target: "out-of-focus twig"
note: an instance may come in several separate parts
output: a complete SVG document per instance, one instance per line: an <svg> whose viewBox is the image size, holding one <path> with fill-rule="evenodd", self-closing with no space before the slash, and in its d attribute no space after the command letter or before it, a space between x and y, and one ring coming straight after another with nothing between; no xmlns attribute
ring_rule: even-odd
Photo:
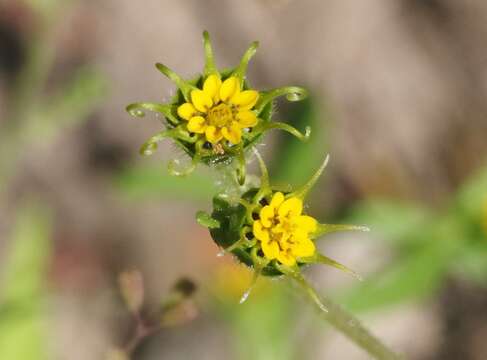
<svg viewBox="0 0 487 360"><path fill-rule="evenodd" d="M141 273L136 270L123 272L119 277L119 285L122 296L127 307L133 315L134 327L130 337L125 344L118 348L110 350L107 357L108 360L129 360L134 353L143 341L164 329L171 327L190 321L196 317L198 313L196 308L191 298L196 290L196 286L193 281L186 278L182 278L174 284L171 291L162 302L160 307L155 311L145 315L143 311L144 299L144 288L143 279Z"/></svg>

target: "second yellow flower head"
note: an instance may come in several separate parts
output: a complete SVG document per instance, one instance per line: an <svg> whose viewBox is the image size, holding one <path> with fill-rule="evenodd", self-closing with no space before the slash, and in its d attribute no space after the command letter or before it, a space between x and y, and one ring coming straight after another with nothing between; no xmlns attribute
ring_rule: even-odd
<svg viewBox="0 0 487 360"><path fill-rule="evenodd" d="M259 219L256 219L253 224L253 235L260 241L263 253L267 259L271 260L276 259L281 263L292 267L296 262L297 258L314 256L315 251L315 245L309 236L317 230L317 221L312 217L306 215L302 215L303 205L302 200L297 197L292 197L288 199L280 192L276 192L273 196L270 204L265 206L260 210Z"/></svg>

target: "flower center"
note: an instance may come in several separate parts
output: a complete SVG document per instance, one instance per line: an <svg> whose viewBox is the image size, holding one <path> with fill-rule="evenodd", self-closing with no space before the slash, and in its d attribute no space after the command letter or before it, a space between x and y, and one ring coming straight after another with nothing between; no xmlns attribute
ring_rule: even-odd
<svg viewBox="0 0 487 360"><path fill-rule="evenodd" d="M280 243L284 241L288 241L295 227L291 220L286 217L275 216L272 220L272 224L270 234L272 241L276 241ZM279 244L282 245L284 244Z"/></svg>
<svg viewBox="0 0 487 360"><path fill-rule="evenodd" d="M208 120L211 125L218 127L222 127L230 124L233 120L233 116L232 109L226 104L222 103L210 109L208 113Z"/></svg>
<svg viewBox="0 0 487 360"><path fill-rule="evenodd" d="M282 228L283 230L283 232L287 232L289 233L293 231L294 227L292 223L289 218L283 217L279 217L278 222Z"/></svg>

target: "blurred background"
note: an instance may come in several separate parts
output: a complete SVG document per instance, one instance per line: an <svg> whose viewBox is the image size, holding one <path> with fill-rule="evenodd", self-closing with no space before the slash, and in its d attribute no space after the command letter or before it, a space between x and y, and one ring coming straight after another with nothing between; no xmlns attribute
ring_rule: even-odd
<svg viewBox="0 0 487 360"><path fill-rule="evenodd" d="M123 301L117 281L120 272L137 268L145 280L145 308L153 309L173 294L172 285L185 276L198 286L189 312L185 310L137 347L133 359L368 359L366 354L333 329L328 327L288 284L276 281L261 281L246 303L237 303L250 282L250 273L226 256L221 258L207 231L195 222L196 210L210 210L212 196L218 189L203 168L182 180L167 174L166 161L183 156L168 143L149 159L138 156L138 147L162 126L154 115L134 120L123 110L127 104L137 101L167 101L175 87L152 66L160 61L187 78L203 69L202 30L207 29L212 36L218 67L234 67L251 41L259 39L261 46L249 68L248 81L258 90L294 84L308 88L313 96L300 103L279 102L276 119L289 122L299 129L312 125L312 139L305 145L280 132L270 133L260 147L275 183L301 185L330 152L331 163L310 198L309 211L323 222L366 224L373 230L369 233L349 233L320 239L319 250L359 272L365 279L362 284L333 269L317 266L305 272L316 288L348 308L389 345L412 359L487 359L487 151L487 2L480 0L345 0L232 0L128 1L0 0L0 359L30 360L55 359L105 359L110 349L123 347L132 336L135 324Z"/></svg>

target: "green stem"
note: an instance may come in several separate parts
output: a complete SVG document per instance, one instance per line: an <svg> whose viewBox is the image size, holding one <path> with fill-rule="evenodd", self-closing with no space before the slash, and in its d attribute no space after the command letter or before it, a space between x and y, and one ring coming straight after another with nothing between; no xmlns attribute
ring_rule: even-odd
<svg viewBox="0 0 487 360"><path fill-rule="evenodd" d="M376 337L356 318L342 307L323 295L319 295L316 291L306 280L300 272L298 267L290 267L282 265L276 265L280 271L298 284L304 291L307 297L319 311L321 316L336 329L342 333L357 345L367 352L374 358L378 360L399 360L404 358L390 349Z"/></svg>
<svg viewBox="0 0 487 360"><path fill-rule="evenodd" d="M395 360L404 358L390 349L381 341L376 337L356 318L342 307L323 295L318 295L316 291L305 281L303 277L299 275L292 278L306 291L307 297L319 311L323 318L357 345L367 352L376 359L381 360Z"/></svg>

